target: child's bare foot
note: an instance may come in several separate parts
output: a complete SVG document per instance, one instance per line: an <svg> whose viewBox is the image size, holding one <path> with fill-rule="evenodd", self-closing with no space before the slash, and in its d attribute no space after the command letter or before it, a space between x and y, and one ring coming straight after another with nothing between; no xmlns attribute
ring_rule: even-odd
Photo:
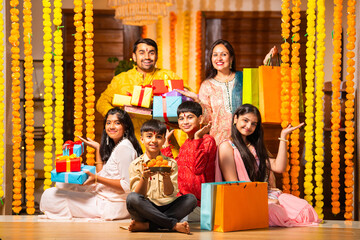
<svg viewBox="0 0 360 240"><path fill-rule="evenodd" d="M128 228L129 231L133 232L137 232L148 231L149 229L149 223L147 222L140 222L133 220L132 220Z"/></svg>
<svg viewBox="0 0 360 240"><path fill-rule="evenodd" d="M180 222L182 223L178 222L174 227L173 230L177 231L178 232L189 234L190 232L190 228L188 222L184 221L186 222Z"/></svg>

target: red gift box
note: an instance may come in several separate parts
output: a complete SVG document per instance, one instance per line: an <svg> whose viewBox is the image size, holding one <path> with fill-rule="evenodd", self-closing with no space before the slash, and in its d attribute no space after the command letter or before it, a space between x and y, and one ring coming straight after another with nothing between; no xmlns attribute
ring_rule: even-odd
<svg viewBox="0 0 360 240"><path fill-rule="evenodd" d="M76 156L74 153L73 155L69 156L61 156L63 155L56 157L56 160L55 165L56 167L56 172L74 172L81 171L81 158Z"/></svg>
<svg viewBox="0 0 360 240"><path fill-rule="evenodd" d="M185 90L184 89L183 80L154 80L153 83L153 95L160 95L171 91L175 89Z"/></svg>

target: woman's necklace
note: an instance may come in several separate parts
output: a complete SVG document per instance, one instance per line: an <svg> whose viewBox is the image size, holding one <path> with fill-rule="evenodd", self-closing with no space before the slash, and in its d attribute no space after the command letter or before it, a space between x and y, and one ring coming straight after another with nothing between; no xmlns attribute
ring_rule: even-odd
<svg viewBox="0 0 360 240"><path fill-rule="evenodd" d="M230 73L225 80L225 84L227 93L227 98L230 111L231 112L232 112L232 108L231 99L229 87L229 81L232 75L232 74L231 70Z"/></svg>

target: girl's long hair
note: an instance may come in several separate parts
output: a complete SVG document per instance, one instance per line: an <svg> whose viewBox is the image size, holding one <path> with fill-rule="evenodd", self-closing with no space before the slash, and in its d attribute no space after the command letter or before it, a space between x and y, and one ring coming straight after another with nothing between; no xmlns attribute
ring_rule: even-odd
<svg viewBox="0 0 360 240"><path fill-rule="evenodd" d="M245 104L237 108L233 116L231 131L231 136L232 140L236 147L239 151L243 161L249 177L251 181L266 181L270 171L270 165L268 152L265 146L260 112L256 107L250 104ZM255 150L260 162L259 166L257 165L256 160L254 156L246 145L243 139L242 135L238 130L234 124L234 119L235 115L239 121L239 117L248 113L252 113L256 115L258 120L257 125L255 131L251 135L247 136L247 139L250 144L254 146Z"/></svg>
<svg viewBox="0 0 360 240"><path fill-rule="evenodd" d="M127 112L117 107L110 109L107 113L104 120L104 127L100 144L100 155L102 160L106 163L110 156L115 146L115 142L110 138L106 132L105 128L107 119L109 115L116 115L118 120L119 120L124 130L124 134L123 137L127 138L132 144L138 155L139 157L143 153L140 145L134 134L134 127L130 117Z"/></svg>
<svg viewBox="0 0 360 240"><path fill-rule="evenodd" d="M209 52L209 53L207 57L206 79L210 79L215 77L217 75L217 71L214 67L212 63L212 59L213 51L216 46L220 44L222 44L226 47L229 52L230 56L232 59L230 71L232 72L236 72L236 63L235 52L231 44L227 41L222 39L217 39L212 45Z"/></svg>

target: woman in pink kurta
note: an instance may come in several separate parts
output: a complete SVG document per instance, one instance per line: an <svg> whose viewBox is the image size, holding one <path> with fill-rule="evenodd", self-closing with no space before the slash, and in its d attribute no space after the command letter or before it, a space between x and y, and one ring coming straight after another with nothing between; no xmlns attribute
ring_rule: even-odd
<svg viewBox="0 0 360 240"><path fill-rule="evenodd" d="M287 153L286 138L288 134L302 126L303 124L293 127L290 126L282 130L279 140L280 140L278 154L276 159L268 157L268 152L264 144L263 133L260 114L257 108L249 104L244 104L236 110L232 119L231 136L232 141L226 140L219 145L217 158L215 165L215 181L251 181L270 182L269 178L271 171L279 173L285 171L287 164ZM313 207L304 200L289 194L282 193L279 189L274 189L269 187L268 195L269 203L269 225L286 227L311 225L319 223L320 221Z"/></svg>

